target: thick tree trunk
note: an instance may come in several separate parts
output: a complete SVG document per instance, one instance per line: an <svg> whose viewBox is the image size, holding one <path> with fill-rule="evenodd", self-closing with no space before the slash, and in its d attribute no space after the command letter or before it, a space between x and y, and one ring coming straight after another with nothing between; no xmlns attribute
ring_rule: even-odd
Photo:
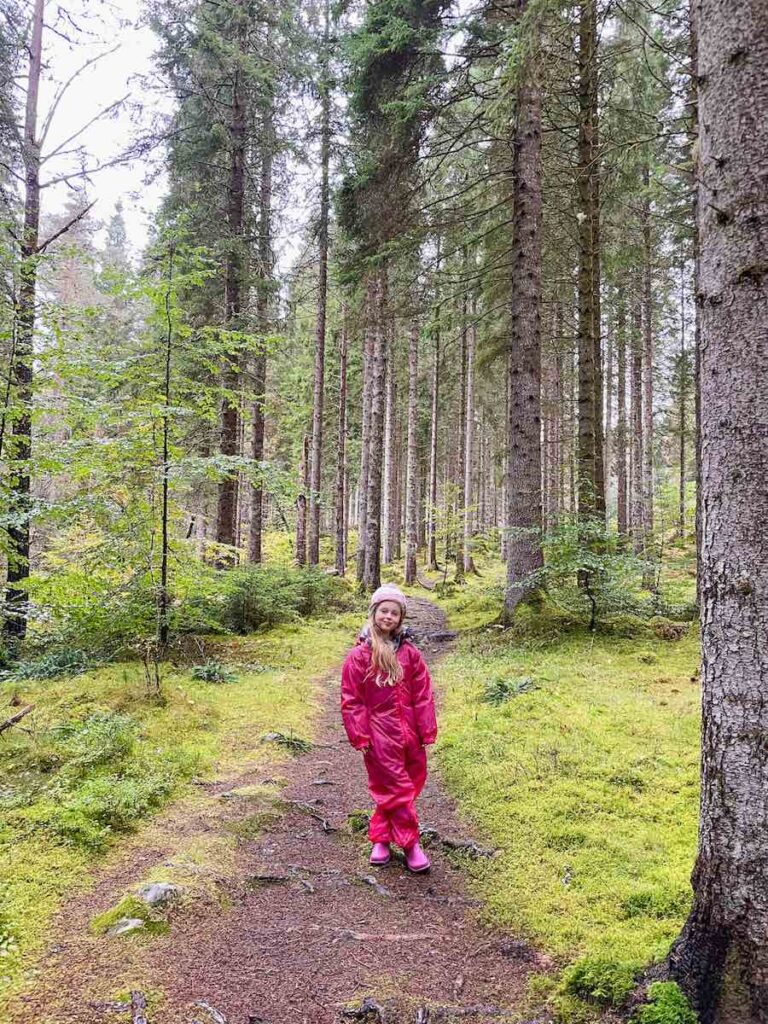
<svg viewBox="0 0 768 1024"><path fill-rule="evenodd" d="M385 386L388 357L389 332L386 320L386 269L379 269L376 276L375 300L371 311L374 318L371 375L368 482L366 508L364 587L371 592L380 586L381 546L382 480L384 439Z"/></svg>
<svg viewBox="0 0 768 1024"><path fill-rule="evenodd" d="M311 480L309 518L308 560L310 565L317 565L319 561L322 461L325 348L328 269L328 232L330 197L329 176L331 133L331 105L329 72L330 28L330 3L326 0L322 61L320 78L321 106L321 178L320 215L318 235L318 256L319 260L313 401L311 468Z"/></svg>
<svg viewBox="0 0 768 1024"><path fill-rule="evenodd" d="M8 529L8 560L4 615L4 634L12 641L23 640L27 631L28 601L27 580L29 576L30 538L30 487L32 444L32 421L34 341L40 209L40 144L37 134L38 103L42 63L42 45L44 21L44 0L35 0L31 28L23 148L25 187L24 220L20 251L21 259L18 303L15 315L15 349L11 375L15 400L21 411L13 420L9 458L9 498L15 513L14 522Z"/></svg>
<svg viewBox="0 0 768 1024"><path fill-rule="evenodd" d="M466 387L464 407L465 432L463 442L463 467L464 471L463 488L463 507L464 513L462 559L463 574L474 572L472 552L473 522L473 473L474 463L473 454L475 405L474 400L475 352L476 343L474 322L466 333Z"/></svg>
<svg viewBox="0 0 768 1024"><path fill-rule="evenodd" d="M602 439L597 437L601 428L599 309L599 271L596 245L599 241L599 202L596 134L597 128L597 37L595 0L582 0L579 25L579 124L577 188L579 221L578 236L579 260L578 280L579 394L578 469L578 503L580 519L588 519L604 510L604 493L600 495Z"/></svg>
<svg viewBox="0 0 768 1024"><path fill-rule="evenodd" d="M627 416L626 393L626 367L627 347L626 324L626 306L623 283L620 283L617 298L617 323L616 338L617 360L617 424L615 442L615 455L617 471L617 529L620 538L625 539L628 533L627 470Z"/></svg>
<svg viewBox="0 0 768 1024"><path fill-rule="evenodd" d="M258 266L256 304L256 322L259 333L264 339L269 329L269 310L272 282L272 192L274 113L274 99L271 95L267 97L264 114L261 176L259 186L259 207ZM266 344L261 341L254 362L254 396L252 412L252 457L256 470L264 458L265 418L264 405L265 401L267 365ZM262 547L264 512L264 493L263 482L260 478L250 489L251 501L251 515L249 539L249 561L256 564L262 562Z"/></svg>
<svg viewBox="0 0 768 1024"><path fill-rule="evenodd" d="M346 450L347 418L347 355L348 345L347 326L348 320L346 307L343 312L342 329L340 335L339 364L339 381L337 449L335 523L335 566L340 575L344 576L346 571L346 504L345 499L347 468Z"/></svg>
<svg viewBox="0 0 768 1024"><path fill-rule="evenodd" d="M768 344L768 272L765 261L768 214L765 186L768 170L768 6L761 0L727 4L719 0L702 0L698 6L700 139L698 183L699 265L697 299L701 314L702 544L699 552L703 665L702 788L698 856L693 878L695 905L669 960L670 969L692 1000L703 1022L747 1021L763 1024L768 1020L768 744L768 703L764 700L768 681L768 548L764 542L768 508L766 480L766 425L768 421ZM735 1006L720 992L724 970L732 975L748 1006Z"/></svg>
<svg viewBox="0 0 768 1024"><path fill-rule="evenodd" d="M541 314L541 96L536 66L530 60L521 72L522 81L518 89L517 120L513 147L514 183L511 314L512 318L511 400L508 427L508 442L510 454L510 524L504 616L510 622L518 605L538 588L532 576L543 564L541 541L542 517L541 477ZM518 9L525 10L524 0Z"/></svg>
<svg viewBox="0 0 768 1024"><path fill-rule="evenodd" d="M419 522L419 457L418 440L419 418L419 325L414 315L411 325L411 333L408 343L408 456L407 473L405 489L405 582L409 585L416 582L416 554L419 544L418 526Z"/></svg>
<svg viewBox="0 0 768 1024"><path fill-rule="evenodd" d="M359 485L358 518L358 547L356 561L356 573L358 582L363 584L365 576L367 504L370 458L370 442L372 377L377 310L377 292L378 284L376 271L369 271L366 287L364 325L363 380L362 397L361 436L361 463Z"/></svg>
<svg viewBox="0 0 768 1024"><path fill-rule="evenodd" d="M613 461L614 454L613 449L614 442L613 433L613 397L615 340L615 333L609 329L606 335L606 372L603 384L604 396L604 444L603 455L604 483L604 493L607 498L610 493Z"/></svg>
<svg viewBox="0 0 768 1024"><path fill-rule="evenodd" d="M680 359L679 404L678 410L679 420L679 475L678 498L678 535L680 539L684 538L686 523L686 489L687 431L686 427L688 378L687 364L686 333L685 260L681 260L680 274L681 278L680 301L681 318L680 331Z"/></svg>
<svg viewBox="0 0 768 1024"><path fill-rule="evenodd" d="M432 570L438 570L436 538L436 520L438 460L437 456L438 446L438 422L441 342L439 322L436 322L434 330L434 358L432 380L432 396L430 430L430 447L428 497L428 506L426 510L427 528L427 567ZM435 314L439 317L439 307Z"/></svg>
<svg viewBox="0 0 768 1024"><path fill-rule="evenodd" d="M386 366L384 428L384 472L382 506L382 530L383 534L382 549L382 564L391 564L393 557L394 525L393 519L397 503L396 486L398 464L396 448L396 373L394 345L394 326L388 323L384 329L389 332L390 341Z"/></svg>
<svg viewBox="0 0 768 1024"><path fill-rule="evenodd" d="M229 128L230 162L227 195L227 246L224 289L224 326L226 331L240 331L245 270L245 255L243 241L245 204L247 125L246 89L242 70L238 65L233 72L232 110ZM219 448L220 454L231 459L239 454L239 415L237 391L239 384L239 355L226 354L223 376L223 384L226 391L220 411ZM230 470L218 485L216 540L219 544L235 547L237 540L238 475ZM238 32L238 42L242 37L242 28Z"/></svg>
<svg viewBox="0 0 768 1024"><path fill-rule="evenodd" d="M643 171L643 179L646 192L642 213L643 245L643 471L643 526L645 557L649 559L653 556L654 510L653 452L654 448L653 399L653 314L651 218L650 201L647 191L649 187L649 171L646 164ZM652 574L646 569L646 585L652 578Z"/></svg>
<svg viewBox="0 0 768 1024"><path fill-rule="evenodd" d="M643 494L643 448L644 444L643 429L642 386L642 316L641 297L639 287L633 297L633 318L631 342L631 384L630 388L632 429L631 434L631 478L630 482L631 498L631 531L633 540L632 549L637 555L644 551Z"/></svg>
<svg viewBox="0 0 768 1024"><path fill-rule="evenodd" d="M462 294L461 309L461 350L459 388L458 454L457 479L457 517L460 522L466 508L465 485L467 454L466 442L467 438L467 349L468 321L468 298L465 290ZM456 579L460 581L465 572L464 559L464 538L463 531L457 531L456 552ZM466 278L466 255L463 264Z"/></svg>

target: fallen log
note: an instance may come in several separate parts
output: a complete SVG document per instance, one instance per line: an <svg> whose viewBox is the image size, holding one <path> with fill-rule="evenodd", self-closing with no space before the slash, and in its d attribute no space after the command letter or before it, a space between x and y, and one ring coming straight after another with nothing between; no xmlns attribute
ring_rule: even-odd
<svg viewBox="0 0 768 1024"><path fill-rule="evenodd" d="M35 709L36 704L30 704L14 714L0 724L0 734L16 724L32 711Z"/></svg>

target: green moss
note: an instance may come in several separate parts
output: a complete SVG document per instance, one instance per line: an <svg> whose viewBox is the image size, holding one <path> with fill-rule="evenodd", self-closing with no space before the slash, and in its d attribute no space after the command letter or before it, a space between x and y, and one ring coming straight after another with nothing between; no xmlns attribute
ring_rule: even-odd
<svg viewBox="0 0 768 1024"><path fill-rule="evenodd" d="M151 815L172 797L183 798L193 777L224 778L260 764L266 767L285 758L285 749L259 741L265 732L310 736L317 706L313 677L339 662L361 618L354 612L321 622L286 624L259 635L205 640L211 656L237 669L238 686L193 681L189 671L168 665L163 669L163 704L147 698L143 667L135 663L115 664L77 676L0 683L0 704L15 694L21 701L38 705L29 720L33 731L9 730L0 746L0 875L4 879L2 931L12 938L0 972L0 1017L4 998L17 990L26 961L46 939L49 921L64 900L89 887L92 867L129 831L150 827Z"/></svg>
<svg viewBox="0 0 768 1024"><path fill-rule="evenodd" d="M648 1003L637 1010L632 1019L634 1024L697 1024L697 1018L688 1001L676 983L670 982L656 982L649 987L648 994Z"/></svg>
<svg viewBox="0 0 768 1024"><path fill-rule="evenodd" d="M620 1006L627 998L634 988L637 965L616 962L605 959L583 958L567 969L563 977L563 988L566 993L576 996L583 1000L606 1006Z"/></svg>
<svg viewBox="0 0 768 1024"><path fill-rule="evenodd" d="M436 673L443 695L438 761L449 787L483 839L500 850L491 872L479 864L471 868L491 922L529 937L559 957L594 956L641 964L664 956L682 924L690 899L689 878L695 852L698 796L699 693L691 681L698 654L694 636L673 645L661 640L590 636L581 631L560 631L555 622L526 620L520 631L478 630L464 638ZM481 701L489 678L534 678L540 686L496 707Z"/></svg>
<svg viewBox="0 0 768 1024"><path fill-rule="evenodd" d="M101 935L106 933L121 920L125 918L138 919L145 922L145 926L139 932L143 935L154 935L168 933L168 925L159 914L154 911L144 902L136 897L128 895L120 900L118 904L92 919L90 923L90 929L94 934Z"/></svg>

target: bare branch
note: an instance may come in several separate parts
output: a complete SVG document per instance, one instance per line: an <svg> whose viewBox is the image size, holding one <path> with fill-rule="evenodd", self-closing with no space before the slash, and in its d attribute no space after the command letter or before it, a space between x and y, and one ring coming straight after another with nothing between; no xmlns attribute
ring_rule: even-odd
<svg viewBox="0 0 768 1024"><path fill-rule="evenodd" d="M96 55L88 60L77 69L58 89L43 123L39 142L41 147L44 143L50 128L57 109L62 99L70 87L79 76L89 68L105 57L115 53L120 47L120 43L114 47L108 50Z"/></svg>
<svg viewBox="0 0 768 1024"><path fill-rule="evenodd" d="M67 222L63 227L58 230L45 241L37 247L36 252L41 253L55 240L67 232L77 223L86 216L88 212L92 209L96 202L95 200L86 207Z"/></svg>
<svg viewBox="0 0 768 1024"><path fill-rule="evenodd" d="M100 111L55 148L48 153L41 157L41 165L45 163L57 155L61 153L63 149L76 139L95 123L102 118L108 115L124 103L130 94L128 93Z"/></svg>

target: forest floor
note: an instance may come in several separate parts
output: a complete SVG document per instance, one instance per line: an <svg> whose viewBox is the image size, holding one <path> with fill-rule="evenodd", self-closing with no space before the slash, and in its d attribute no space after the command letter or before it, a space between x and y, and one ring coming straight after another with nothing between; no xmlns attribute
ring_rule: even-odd
<svg viewBox="0 0 768 1024"><path fill-rule="evenodd" d="M434 866L429 876L410 876L400 860L376 872L367 863L369 847L360 826L369 803L361 757L347 745L338 710L338 668L317 683L320 710L311 749L274 764L198 784L191 795L172 804L97 877L95 886L64 904L52 923L49 946L38 962L36 982L9 1007L10 1024L93 1024L130 1019L130 991L144 993L150 1024L327 1024L346 1019L390 1021L521 1019L529 975L547 973L553 966L546 956L479 922L479 901L468 894L462 864L468 854L451 852L444 839L470 839L440 781L433 772L420 804L421 823L438 831L430 846ZM180 886L180 896L165 910L143 911L145 925L128 935L112 936L106 932L118 919L143 914L133 894L146 881L166 881ZM412 599L409 620L419 634L426 636L445 630L445 614L428 600ZM421 647L434 665L446 643L428 640ZM382 1008L367 1015L361 1011L367 998Z"/></svg>

